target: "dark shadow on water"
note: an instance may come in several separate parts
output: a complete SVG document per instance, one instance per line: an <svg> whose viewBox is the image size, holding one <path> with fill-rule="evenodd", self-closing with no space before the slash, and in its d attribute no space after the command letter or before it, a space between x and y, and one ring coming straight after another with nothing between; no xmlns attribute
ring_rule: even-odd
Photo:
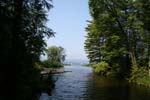
<svg viewBox="0 0 150 100"><path fill-rule="evenodd" d="M87 97L83 100L149 100L150 98L150 89L144 87L132 85L127 83L126 81L122 81L114 79L113 79L102 77L92 74L90 79L92 80L88 83L86 94Z"/></svg>
<svg viewBox="0 0 150 100"><path fill-rule="evenodd" d="M50 97L48 94L44 93L41 95L40 100L149 100L150 98L150 89L143 87L129 84L125 81L118 80L109 78L101 77L97 75L96 75L92 72L91 68L87 67L77 66L68 66L70 67L65 67L66 69L72 71L72 72L62 74L56 83L56 85L52 92L52 94Z"/></svg>

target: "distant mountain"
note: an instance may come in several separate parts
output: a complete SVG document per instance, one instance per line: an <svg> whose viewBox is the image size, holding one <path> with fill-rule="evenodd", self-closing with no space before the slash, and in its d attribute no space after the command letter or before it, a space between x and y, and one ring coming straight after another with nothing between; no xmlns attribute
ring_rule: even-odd
<svg viewBox="0 0 150 100"><path fill-rule="evenodd" d="M63 63L74 65L84 65L89 63L89 61L87 60L75 59L65 59L67 60Z"/></svg>

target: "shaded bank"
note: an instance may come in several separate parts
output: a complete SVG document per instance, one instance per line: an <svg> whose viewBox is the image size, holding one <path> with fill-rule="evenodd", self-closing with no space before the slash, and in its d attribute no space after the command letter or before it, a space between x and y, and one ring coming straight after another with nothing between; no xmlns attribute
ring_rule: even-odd
<svg viewBox="0 0 150 100"><path fill-rule="evenodd" d="M150 24L150 4L149 6L150 1L146 0L127 0L129 1L124 0L120 1L112 0L88 0L89 2L89 8L92 20L88 21L88 23L86 29L87 33L85 43L85 50L89 59L90 63L94 63L94 69L100 74L105 75L103 76L115 77L120 79L124 79L128 78L132 82L133 82L147 86L149 86L150 82L150 78L149 74L150 68L150 27L148 27Z"/></svg>

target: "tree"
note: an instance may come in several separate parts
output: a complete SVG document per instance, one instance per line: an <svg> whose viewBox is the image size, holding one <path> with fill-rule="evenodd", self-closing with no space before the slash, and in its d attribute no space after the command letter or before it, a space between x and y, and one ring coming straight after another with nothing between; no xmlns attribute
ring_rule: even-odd
<svg viewBox="0 0 150 100"><path fill-rule="evenodd" d="M47 51L46 49L47 58L46 63L47 61L48 67L62 67L62 63L64 62L66 56L65 51L63 47L51 46L52 47L48 47Z"/></svg>
<svg viewBox="0 0 150 100"><path fill-rule="evenodd" d="M100 61L105 61L110 65L112 72L115 72L116 76L124 76L128 75L129 77L131 67L138 67L145 66L145 67L149 66L148 62L150 62L149 57L150 57L149 42L149 26L148 28L149 22L149 1L145 0L93 0L89 0L89 5L90 13L93 19L91 20L86 29L87 33L87 39L85 42L85 49L87 52L89 58L92 59L96 59L99 55L101 59L97 60ZM95 62L94 60L92 61L91 59L91 62ZM100 44L100 41L104 41L102 42ZM99 53L96 52L99 51ZM96 56L93 55L96 54Z"/></svg>
<svg viewBox="0 0 150 100"><path fill-rule="evenodd" d="M85 50L88 55L88 59L89 58L91 63L95 63L94 62L96 63L101 61L102 57L103 57L101 53L102 51L102 47L101 47L104 42L103 37L102 39L102 35L97 29L94 22L90 22L89 26L86 28L86 30L88 33L89 34L85 37L87 38L85 41Z"/></svg>
<svg viewBox="0 0 150 100"><path fill-rule="evenodd" d="M65 55L66 57L65 52L65 51L63 47L51 46L53 47L49 47L46 51L48 58L48 60L57 62L62 63L65 59Z"/></svg>
<svg viewBox="0 0 150 100"><path fill-rule="evenodd" d="M99 1L94 0L90 0L89 2L89 6L92 18L93 18L93 20L95 28L91 28L91 31L87 31L91 34L90 36L88 32L88 35L89 37L94 36L96 46L99 50L99 54L96 54L96 56L101 56L100 59L101 57L100 61L107 61L111 66L113 71L114 70L121 70L116 73L116 74L121 73L119 72L125 68L123 67L119 69L115 67L116 65L116 63L124 65L122 61L124 61L121 59L128 59L123 56L126 50L126 35L124 34L124 30L122 29L124 22L124 16L119 13L121 15L117 15L119 11L120 13L122 8L116 7L114 9L114 4L117 3L118 5L123 5L122 2L118 3L119 2L114 2L110 0L104 1L103 0ZM118 12L114 11L117 9ZM95 49L92 51L95 52ZM93 42L88 41L91 43ZM121 19L122 21L122 22L120 21ZM92 46L94 45L89 45ZM120 6L122 7L124 6ZM92 54L94 54L93 52ZM95 30L97 31L94 31Z"/></svg>
<svg viewBox="0 0 150 100"><path fill-rule="evenodd" d="M35 65L34 64L39 61L39 58L45 48L46 44L43 37L47 36L49 37L54 35L54 33L51 29L46 26L45 22L47 21L46 14L48 10L52 7L51 3L46 0L1 0L0 9L0 20L1 24L0 25L1 29L0 38L0 45L1 49L0 56L0 65L1 69L0 74L0 85L3 92L2 97L1 95L0 99L5 100L5 99L24 100L31 100L31 98L38 83L40 77L39 76L40 72L35 69ZM8 92L9 90L10 94Z"/></svg>

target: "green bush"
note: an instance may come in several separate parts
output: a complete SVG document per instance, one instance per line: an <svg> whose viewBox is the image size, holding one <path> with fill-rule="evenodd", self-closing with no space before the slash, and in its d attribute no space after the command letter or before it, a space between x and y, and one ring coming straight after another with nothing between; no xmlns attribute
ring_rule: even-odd
<svg viewBox="0 0 150 100"><path fill-rule="evenodd" d="M117 78L121 75L119 75L121 68L120 68L118 63L114 63L113 65L112 63L111 69L107 74L107 76L113 77L116 78Z"/></svg>
<svg viewBox="0 0 150 100"><path fill-rule="evenodd" d="M104 61L102 61L98 63L93 65L92 67L93 67L95 72L100 74L103 75L107 75L108 70L109 72L110 66L108 65L109 64Z"/></svg>
<svg viewBox="0 0 150 100"><path fill-rule="evenodd" d="M63 64L62 64L58 62L51 62L50 65L50 67L54 68L58 68L63 67Z"/></svg>
<svg viewBox="0 0 150 100"><path fill-rule="evenodd" d="M54 62L46 60L42 62L41 63L42 67L51 68L59 68L64 66L62 64L58 62L56 62L52 61Z"/></svg>
<svg viewBox="0 0 150 100"><path fill-rule="evenodd" d="M42 64L41 66L41 62L35 62L34 65L35 63L35 68L39 70L41 70Z"/></svg>
<svg viewBox="0 0 150 100"><path fill-rule="evenodd" d="M145 67L140 67L140 68L136 66L132 66L131 77L130 76L129 82L135 83L141 85L145 86L150 87L150 77L148 71L149 70Z"/></svg>
<svg viewBox="0 0 150 100"><path fill-rule="evenodd" d="M146 67L142 67L138 68L137 66L132 66L131 76L129 80L131 82L138 82L140 80L145 78L146 77L150 77L148 75L148 71Z"/></svg>

